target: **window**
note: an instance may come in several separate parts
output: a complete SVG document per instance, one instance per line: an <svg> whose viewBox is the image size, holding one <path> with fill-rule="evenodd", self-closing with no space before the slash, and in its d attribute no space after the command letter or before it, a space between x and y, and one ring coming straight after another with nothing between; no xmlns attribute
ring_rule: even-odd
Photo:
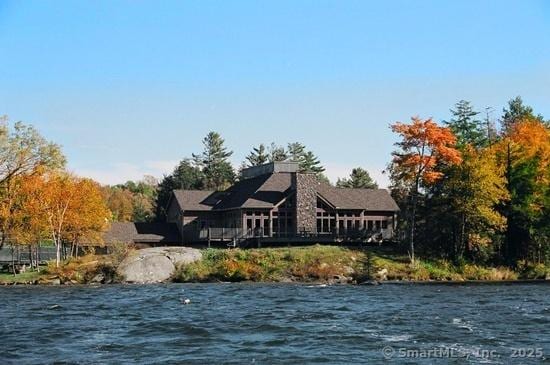
<svg viewBox="0 0 550 365"><path fill-rule="evenodd" d="M323 232L323 226L322 219L317 219L317 232Z"/></svg>
<svg viewBox="0 0 550 365"><path fill-rule="evenodd" d="M246 222L246 226L247 230L253 229L252 228L252 219L247 219Z"/></svg>
<svg viewBox="0 0 550 365"><path fill-rule="evenodd" d="M381 227L381 221L377 220L376 223L376 230L379 230Z"/></svg>
<svg viewBox="0 0 550 365"><path fill-rule="evenodd" d="M383 229L387 229L388 227L388 222L389 221L386 220L382 221L382 227Z"/></svg>
<svg viewBox="0 0 550 365"><path fill-rule="evenodd" d="M368 220L368 230L372 230L371 231L373 230L373 222L372 220Z"/></svg>

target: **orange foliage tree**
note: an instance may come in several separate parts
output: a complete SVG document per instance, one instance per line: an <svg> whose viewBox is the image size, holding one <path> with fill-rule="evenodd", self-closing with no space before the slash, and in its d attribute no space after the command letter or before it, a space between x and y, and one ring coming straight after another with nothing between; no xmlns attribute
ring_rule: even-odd
<svg viewBox="0 0 550 365"><path fill-rule="evenodd" d="M411 200L410 226L409 239L411 261L414 265L414 240L417 197L421 186L434 184L444 176L441 167L462 163L460 151L456 149L456 138L449 128L440 126L430 118L424 120L418 117L413 117L411 125L397 122L391 126L392 131L400 135L401 140L395 144L399 148L392 153L393 159L390 165L392 180L398 184L406 186Z"/></svg>
<svg viewBox="0 0 550 365"><path fill-rule="evenodd" d="M505 170L507 186L511 199L504 208L504 212L507 217L507 226L505 244L505 254L507 261L511 263L520 258L528 258L529 253L535 254L537 248L540 261L542 246L548 245L550 233L550 129L537 118L526 117L518 120L508 128L507 132L495 146L496 154ZM540 247L529 247L537 244Z"/></svg>
<svg viewBox="0 0 550 365"><path fill-rule="evenodd" d="M58 266L61 259L61 249L64 242L70 242L73 247L84 240L88 243L101 243L101 232L106 228L111 214L104 203L99 185L91 180L76 177L66 173L57 173L44 176L31 190L26 192L32 202L27 205L33 208L39 222L45 226L45 230L56 246L56 265Z"/></svg>

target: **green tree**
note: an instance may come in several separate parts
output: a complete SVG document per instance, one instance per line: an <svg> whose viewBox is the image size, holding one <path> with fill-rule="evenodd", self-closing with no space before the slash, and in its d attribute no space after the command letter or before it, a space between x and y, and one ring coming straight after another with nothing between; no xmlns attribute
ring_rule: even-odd
<svg viewBox="0 0 550 365"><path fill-rule="evenodd" d="M229 159L233 152L228 150L224 145L225 142L217 132L210 132L203 140L204 149L202 153L198 154L193 154L193 158L196 166L200 167L204 177L204 186L206 189L221 190L225 189L235 181L235 173Z"/></svg>
<svg viewBox="0 0 550 365"><path fill-rule="evenodd" d="M278 146L273 141L268 149L268 156L269 162L278 162L285 161L288 157L287 153L284 147L282 146Z"/></svg>
<svg viewBox="0 0 550 365"><path fill-rule="evenodd" d="M511 127L518 122L529 119L534 119L544 123L544 118L540 115L534 115L533 108L527 105L524 105L522 98L518 96L510 100L507 107L503 108L503 114L501 120L504 131L506 132L510 131Z"/></svg>
<svg viewBox="0 0 550 365"><path fill-rule="evenodd" d="M455 104L455 110L451 109L452 116L451 120L445 123L451 130L457 139L457 147L462 148L468 145L478 148L485 146L487 143L487 133L484 129L483 122L476 117L480 114L474 110L472 105L468 101L462 100Z"/></svg>
<svg viewBox="0 0 550 365"><path fill-rule="evenodd" d="M204 188L204 174L198 167L193 164L192 160L188 159L183 159L170 175L164 177L159 185L155 204L156 216L157 220L162 221L166 218L166 210L168 202L173 190L177 189L200 190Z"/></svg>
<svg viewBox="0 0 550 365"><path fill-rule="evenodd" d="M303 159L300 162L300 170L303 172L310 172L314 173L318 175L324 172L326 170L325 169L321 164L320 160L314 155L312 151L308 151L303 155Z"/></svg>
<svg viewBox="0 0 550 365"><path fill-rule="evenodd" d="M378 187L377 183L373 180L368 172L360 167L353 169L351 173L349 178L338 179L336 186L344 188L356 188L373 189L377 189Z"/></svg>
<svg viewBox="0 0 550 365"><path fill-rule="evenodd" d="M302 162L306 150L304 145L298 142L293 142L288 144L287 153L289 160L295 162Z"/></svg>
<svg viewBox="0 0 550 365"><path fill-rule="evenodd" d="M270 158L269 153L266 148L264 144L261 144L257 147L253 147L253 149L247 157L246 155L247 165L249 167L251 167L261 165L266 163L269 162Z"/></svg>

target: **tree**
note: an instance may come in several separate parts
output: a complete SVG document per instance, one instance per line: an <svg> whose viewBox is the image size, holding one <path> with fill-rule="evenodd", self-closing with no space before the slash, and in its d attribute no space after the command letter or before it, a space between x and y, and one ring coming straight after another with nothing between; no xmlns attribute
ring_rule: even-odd
<svg viewBox="0 0 550 365"><path fill-rule="evenodd" d="M437 182L435 188L430 190L430 198L431 202L426 220L432 222L432 226L427 235L426 240L440 241L438 246L442 248L458 262L463 259L465 254L471 258L475 250L478 254L486 253L488 245L497 241L506 224L506 218L499 212L499 208L508 198L504 176L504 171L498 163L492 147L478 150L468 144L462 151L462 163L445 168L445 177Z"/></svg>
<svg viewBox="0 0 550 365"><path fill-rule="evenodd" d="M302 144L298 142L293 142L288 144L287 153L289 160L295 162L301 162L305 153L305 146Z"/></svg>
<svg viewBox="0 0 550 365"><path fill-rule="evenodd" d="M133 195L131 191L119 186L112 187L108 186L104 186L102 190L104 200L107 206L110 210L112 214L112 220L120 222L129 222L133 220Z"/></svg>
<svg viewBox="0 0 550 365"><path fill-rule="evenodd" d="M462 100L455 104L455 109L451 111L453 116L450 121L445 123L451 130L457 139L457 146L460 148L470 145L476 148L481 148L487 144L487 133L484 131L483 122L476 117L480 114L475 111L469 101Z"/></svg>
<svg viewBox="0 0 550 365"><path fill-rule="evenodd" d="M202 172L204 175L204 186L206 189L223 190L233 183L235 180L235 174L232 166L228 159L232 155L233 151L228 151L224 145L224 141L218 133L214 132L210 132L203 140L204 149L202 153L198 154L193 154L193 158L196 166L200 167Z"/></svg>
<svg viewBox="0 0 550 365"><path fill-rule="evenodd" d="M505 244L505 257L508 263L512 264L521 258L527 259L532 251L532 246L538 242L546 242L545 247L539 247L539 251L543 249L548 252L550 239L545 223L548 215L548 198L550 187L550 129L538 118L528 116L521 120L517 120L509 127L508 131L495 147L497 151L497 155L505 169L507 188L510 195L510 200L502 209L503 213L507 218L507 224Z"/></svg>
<svg viewBox="0 0 550 365"><path fill-rule="evenodd" d="M166 210L168 202L173 190L177 189L200 190L204 188L204 175L200 168L194 165L192 160L188 159L183 159L170 175L164 177L159 185L155 205L156 219L160 221L164 220L166 215Z"/></svg>
<svg viewBox="0 0 550 365"><path fill-rule="evenodd" d="M311 151L307 151L303 156L303 158L301 162L300 163L300 171L305 172L311 172L317 174L317 175L323 173L326 169L321 165L320 161Z"/></svg>
<svg viewBox="0 0 550 365"><path fill-rule="evenodd" d="M411 261L414 265L414 237L417 199L421 185L430 185L443 178L442 166L450 166L461 162L460 152L455 148L456 138L449 128L439 126L431 119L424 120L413 116L411 124L396 123L391 126L392 131L399 134L402 139L395 144L399 149L392 153L393 159L390 168L392 179L403 183L409 187L409 194L411 201L410 227L409 240Z"/></svg>
<svg viewBox="0 0 550 365"><path fill-rule="evenodd" d="M510 131L511 127L518 122L529 119L533 119L538 121L544 124L544 119L540 114L535 116L532 107L523 104L523 100L519 95L515 98L511 99L508 103L508 107L503 109L503 115L501 119L502 125L505 132Z"/></svg>
<svg viewBox="0 0 550 365"><path fill-rule="evenodd" d="M43 176L31 190L24 193L32 203L34 213L44 224L46 232L53 242L56 248L56 263L58 267L61 259L61 249L64 242L70 242L74 245L79 243L85 237L88 243L101 242L100 234L108 223L110 213L105 205L99 186L89 179L82 179L66 173L53 173Z"/></svg>
<svg viewBox="0 0 550 365"><path fill-rule="evenodd" d="M353 169L348 180L347 178L342 179L338 179L336 186L338 187L349 188L378 189L377 183L372 179L368 172L360 167L358 167Z"/></svg>
<svg viewBox="0 0 550 365"><path fill-rule="evenodd" d="M287 153L284 147L282 146L278 146L273 141L268 149L268 156L269 162L279 162L284 161L288 158Z"/></svg>
<svg viewBox="0 0 550 365"><path fill-rule="evenodd" d="M246 159L248 162L248 167L256 166L264 164L268 162L269 162L269 155L267 150L264 144L261 144L257 147L253 147L253 149L247 157L246 155Z"/></svg>
<svg viewBox="0 0 550 365"><path fill-rule="evenodd" d="M17 189L16 185L21 182L19 178L25 176L40 174L46 171L58 169L64 166L65 160L58 145L47 141L31 126L26 125L20 122L16 122L12 130L9 127L7 117L0 117L0 196L3 213L9 213L13 210L14 194ZM0 224L3 230L0 245L1 249L10 235L3 229L8 229L10 218L4 215Z"/></svg>

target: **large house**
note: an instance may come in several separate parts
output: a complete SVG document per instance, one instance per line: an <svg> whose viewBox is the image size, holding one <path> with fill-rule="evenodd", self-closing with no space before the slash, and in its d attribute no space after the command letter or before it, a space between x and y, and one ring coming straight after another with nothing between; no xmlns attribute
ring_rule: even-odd
<svg viewBox="0 0 550 365"><path fill-rule="evenodd" d="M237 246L254 245L264 243L347 242L379 242L393 239L398 207L386 189L363 189L337 188L318 180L314 174L300 172L296 162L276 162L244 169L238 182L224 191L174 190L167 207L167 223L163 225L115 224L111 231L125 231L126 242L133 236L133 242L137 243L164 244L169 240L174 241L174 231L180 244L213 243ZM155 236L154 228L166 233ZM110 240L119 236L115 233Z"/></svg>

